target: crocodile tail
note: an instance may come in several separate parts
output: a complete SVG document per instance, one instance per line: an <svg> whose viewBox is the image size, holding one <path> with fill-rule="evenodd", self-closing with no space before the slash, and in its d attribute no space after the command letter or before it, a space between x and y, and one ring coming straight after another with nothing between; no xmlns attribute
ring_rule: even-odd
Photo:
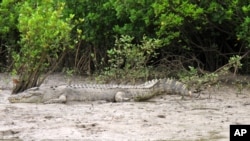
<svg viewBox="0 0 250 141"><path fill-rule="evenodd" d="M159 84L160 88L163 93L175 94L179 94L184 96L189 95L191 95L191 93L187 88L185 84L174 79L173 79L167 78L169 79L160 79L160 83Z"/></svg>

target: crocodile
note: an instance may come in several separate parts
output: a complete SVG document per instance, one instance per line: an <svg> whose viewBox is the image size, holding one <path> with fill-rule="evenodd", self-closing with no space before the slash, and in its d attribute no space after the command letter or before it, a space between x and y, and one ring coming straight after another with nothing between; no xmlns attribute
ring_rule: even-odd
<svg viewBox="0 0 250 141"><path fill-rule="evenodd" d="M138 101L147 100L157 95L164 94L179 94L183 96L192 94L186 87L186 85L176 80L172 79L153 79L155 80L148 81L142 84L138 85L123 85L101 84L86 84L80 85L74 84L70 85L50 86L46 86L34 87L26 90L20 93L15 95L11 95L8 99L10 103L43 103L47 104L54 103L65 103L71 101L96 101L98 100L112 102Z"/></svg>

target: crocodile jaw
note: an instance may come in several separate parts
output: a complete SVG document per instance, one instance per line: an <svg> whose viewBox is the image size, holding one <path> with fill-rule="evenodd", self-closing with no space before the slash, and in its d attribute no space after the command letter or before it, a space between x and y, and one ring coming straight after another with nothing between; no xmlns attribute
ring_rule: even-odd
<svg viewBox="0 0 250 141"><path fill-rule="evenodd" d="M10 96L8 99L10 103L40 103L42 100L42 94L40 93L32 93L22 92L22 93L15 95Z"/></svg>

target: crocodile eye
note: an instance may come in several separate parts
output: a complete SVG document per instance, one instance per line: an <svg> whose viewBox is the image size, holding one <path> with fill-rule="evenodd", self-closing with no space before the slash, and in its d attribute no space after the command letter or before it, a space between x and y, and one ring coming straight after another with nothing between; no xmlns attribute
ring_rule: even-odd
<svg viewBox="0 0 250 141"><path fill-rule="evenodd" d="M39 87L34 87L27 90L33 90L31 91L38 90L39 90Z"/></svg>

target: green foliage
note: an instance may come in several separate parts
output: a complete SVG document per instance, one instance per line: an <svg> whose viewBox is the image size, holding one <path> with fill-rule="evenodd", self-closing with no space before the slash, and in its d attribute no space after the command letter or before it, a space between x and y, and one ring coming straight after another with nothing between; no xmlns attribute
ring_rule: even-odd
<svg viewBox="0 0 250 141"><path fill-rule="evenodd" d="M13 52L13 58L15 62L14 67L14 72L20 73L21 80L29 84L25 87L32 87L37 84L38 77L40 76L42 72L49 72L48 68L52 69L58 62L63 52L70 48L72 48L70 34L73 27L71 20L74 16L70 14L68 18L64 18L63 11L65 4L60 2L55 2L52 0L48 0L46 1L41 1L37 2L25 1L20 5L20 9L18 21L18 28L21 34L20 35L21 37L19 43L21 47L18 52Z"/></svg>
<svg viewBox="0 0 250 141"><path fill-rule="evenodd" d="M68 68L64 68L63 71L66 75L65 76L66 80L67 78L67 83L70 85L73 79L73 74L75 73L73 69Z"/></svg>
<svg viewBox="0 0 250 141"><path fill-rule="evenodd" d="M164 41L165 44L168 45L175 39L177 39L184 30L181 28L186 25L184 24L189 24L190 21L194 21L198 19L200 19L200 17L203 13L203 9L198 7L197 6L197 5L191 3L187 0L181 1L172 1L166 0L168 1L157 1L152 4L156 18L155 23L157 25L157 29L155 31L158 37L161 37Z"/></svg>
<svg viewBox="0 0 250 141"><path fill-rule="evenodd" d="M238 41L239 40L243 40L247 45L247 48L250 48L250 17L246 16L248 17L244 17L242 24L240 24L239 29L237 36ZM250 8L250 5L249 6Z"/></svg>
<svg viewBox="0 0 250 141"><path fill-rule="evenodd" d="M242 57L237 55L230 57L230 58L227 64L215 71L211 73L207 72L200 72L198 69L191 66L189 66L189 71L180 72L179 74L179 78L184 82L188 84L188 87L190 87L194 88L199 91L204 88L209 87L213 85L217 85L220 84L220 77L224 76L233 75L228 71L232 68L233 68L235 73L234 72L234 76L237 70L242 67L242 65L240 61L242 58ZM242 82L234 81L236 82L232 82L232 84L235 84L240 94L241 92L243 87Z"/></svg>
<svg viewBox="0 0 250 141"><path fill-rule="evenodd" d="M201 85L199 84L210 83L208 84L214 83L218 81L218 77L220 76L227 75L230 69L232 68L237 71L242 67L242 65L240 61L242 58L243 57L237 55L230 57L230 58L228 62L229 63L225 65L214 72L212 73L200 73L197 68L195 68L191 66L189 66L189 71L181 72L179 73L179 77L182 81L187 82L194 82L192 83Z"/></svg>
<svg viewBox="0 0 250 141"><path fill-rule="evenodd" d="M1 36L3 36L8 33L14 28L15 28L15 24L17 19L17 13L15 13L15 6L12 5L16 5L15 4L14 0L3 0L1 4L0 5L0 32Z"/></svg>
<svg viewBox="0 0 250 141"><path fill-rule="evenodd" d="M143 36L144 35L151 36L149 37L155 36L155 33L154 33L152 28L154 24L153 19L154 21L154 13L153 9L150 5L154 2L153 0L149 0L145 1L145 0L141 1L127 0L122 1L114 0L110 0L104 5L107 7L111 7L108 9L114 9L115 17L117 22L114 24L112 28L115 33L121 35L128 35L136 38L134 39L139 43Z"/></svg>
<svg viewBox="0 0 250 141"><path fill-rule="evenodd" d="M21 33L21 39L19 43L21 46L20 52L14 52L13 55L15 62L15 68L19 69L24 63L27 68L29 68L31 72L38 69L43 72L48 66L50 62L45 59L54 58L58 59L58 52L64 51L65 49L73 47L70 44L70 34L72 27L70 20L74 17L71 14L68 19L64 20L59 18L62 18L62 12L64 5L63 3L58 3L56 9L53 8L53 1L45 1L38 4L36 8L32 7L31 3L26 1L22 4L20 8L18 29Z"/></svg>
<svg viewBox="0 0 250 141"><path fill-rule="evenodd" d="M82 22L76 25L77 28L82 30L82 34L84 35L84 40L93 44L97 46L105 43L103 42L110 41L110 37L113 35L112 28L116 19L115 20L115 15L111 9L111 7L108 7L104 4L107 2L103 1L84 0L80 0L70 1L64 0L67 7L68 8L64 11L67 13L74 13L75 17L74 19L84 19L84 22Z"/></svg>
<svg viewBox="0 0 250 141"><path fill-rule="evenodd" d="M234 74L237 74L235 73L239 70L238 69L242 68L241 58L242 60L241 56L237 55L230 57L229 62L229 66L230 66L234 68Z"/></svg>
<svg viewBox="0 0 250 141"><path fill-rule="evenodd" d="M244 50L244 46L248 46L249 39L248 24L249 11L248 9L249 5L248 2L241 0L226 1L224 2L212 0L213 1L204 1L184 0L172 1L168 0L164 1L152 1L154 0L140 1L127 0L121 1L117 0L99 1L82 0L80 1L66 1L67 4L71 12L75 14L77 18L84 18L85 22L77 26L83 30L84 40L91 45L91 57L95 67L109 65L105 62L101 62L102 59L107 60L108 54L106 54L107 50L112 49L116 36L127 35L134 37L133 44L140 44L144 35L151 38L156 38L161 40L164 46L162 52L162 56L167 56L171 54L188 57L192 60L190 56L197 57L203 57L201 61L207 70L213 71L227 62L230 56L224 55L225 52L232 52L232 54L236 54L240 51ZM82 50L87 49L82 46Z"/></svg>
<svg viewBox="0 0 250 141"><path fill-rule="evenodd" d="M190 86L195 85L199 87L201 87L201 85L203 85L207 83L212 84L210 83L214 83L216 82L218 78L218 74L214 73L206 73L202 74L197 70L198 69L190 66L189 67L189 71L180 72L179 75L179 77L181 80L182 81L190 85Z"/></svg>
<svg viewBox="0 0 250 141"><path fill-rule="evenodd" d="M130 36L126 35L122 36L120 37L122 38L116 39L115 46L113 49L108 50L107 54L108 54L109 59L110 67L106 68L105 72L104 73L106 76L118 78L130 78L134 79L139 78L147 78L149 75L150 66L147 66L148 62L149 64L152 57L153 58L157 56L156 50L162 47L162 43L160 40L156 39L152 39L145 36L143 38L142 42L139 44L133 44L132 42L134 38Z"/></svg>
<svg viewBox="0 0 250 141"><path fill-rule="evenodd" d="M237 57L234 59L229 57L245 54L249 50L250 44L250 8L249 1L241 0L227 0L223 1L211 0L146 0L135 1L133 0L108 0L104 1L82 0L66 1L68 0L48 0L44 1L34 0L1 0L0 5L0 68L5 64L15 68L16 72L29 73L34 72L40 68L38 73L45 72L50 68L52 62L56 62L60 57L62 52L64 52L74 44L77 48L68 52L66 68L75 68L74 72L92 72L90 69L97 71L106 68L105 73L108 75L112 74L117 77L122 77L126 74L130 74L135 70L134 76L140 76L144 77L153 68L149 65L155 55L160 53L155 61L162 66L172 66L166 63L176 60L184 67L191 66L211 71L215 70L231 61L237 66ZM245 57L241 62L243 66L240 71L249 72L249 57ZM155 39L159 39L161 42L160 50L154 48ZM11 60L10 55L13 55L14 63ZM178 60L178 58L185 58L185 60ZM240 69L234 66L235 71ZM118 39L115 37L123 37Z"/></svg>
<svg viewBox="0 0 250 141"><path fill-rule="evenodd" d="M2 0L0 4L0 71L2 71L6 69L10 64L12 64L11 52L16 49L17 49L18 45L17 46L17 41L19 38L19 34L18 30L16 26L18 15L18 8L17 8L19 4L20 3L15 0Z"/></svg>

